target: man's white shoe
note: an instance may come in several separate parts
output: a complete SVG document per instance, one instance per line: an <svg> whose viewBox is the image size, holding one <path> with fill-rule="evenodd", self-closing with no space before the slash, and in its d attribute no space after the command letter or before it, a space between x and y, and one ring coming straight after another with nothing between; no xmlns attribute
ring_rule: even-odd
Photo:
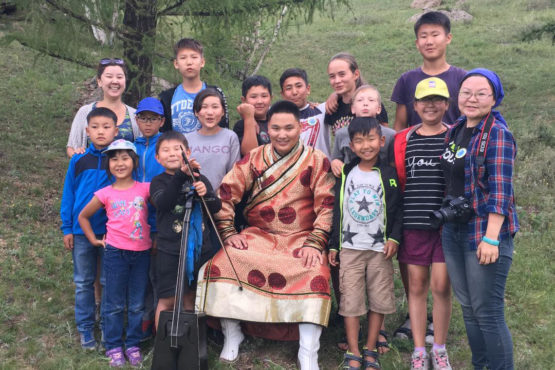
<svg viewBox="0 0 555 370"><path fill-rule="evenodd" d="M238 359L239 351L239 347L244 339L244 335L243 334L238 320L226 319L220 319L222 330L224 337L224 343L222 351L220 355L220 360L224 362L234 362Z"/></svg>
<svg viewBox="0 0 555 370"><path fill-rule="evenodd" d="M298 363L301 370L319 370L318 359L318 352L320 344L320 336L322 331L322 327L315 324L305 324L301 323L299 326L299 342Z"/></svg>

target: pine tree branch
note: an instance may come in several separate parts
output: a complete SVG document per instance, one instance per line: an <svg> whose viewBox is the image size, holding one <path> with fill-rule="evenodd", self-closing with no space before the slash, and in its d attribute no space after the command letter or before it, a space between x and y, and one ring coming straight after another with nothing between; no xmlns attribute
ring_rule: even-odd
<svg viewBox="0 0 555 370"><path fill-rule="evenodd" d="M63 55L49 49L36 46L37 45L32 45L23 40L16 38L17 41L22 45L43 54L59 59L80 65L92 69L96 68L96 65L91 64L79 59L74 59L70 57Z"/></svg>
<svg viewBox="0 0 555 370"><path fill-rule="evenodd" d="M255 6L250 6L242 8L235 8L230 10L226 12L222 10L206 11L198 11L182 10L184 11L175 10L185 3L186 0L179 0L178 2L157 13L161 16L197 16L201 17L222 16L230 15L243 14L258 10L263 9L280 6L281 7L289 5L291 3L302 3L306 0L283 0L254 7Z"/></svg>
<svg viewBox="0 0 555 370"><path fill-rule="evenodd" d="M72 10L66 7L61 5L53 0L44 0L55 9L73 18L89 25L99 27L113 32L120 35L125 36L129 36L129 34L123 30L104 23L91 20L86 17L76 13Z"/></svg>

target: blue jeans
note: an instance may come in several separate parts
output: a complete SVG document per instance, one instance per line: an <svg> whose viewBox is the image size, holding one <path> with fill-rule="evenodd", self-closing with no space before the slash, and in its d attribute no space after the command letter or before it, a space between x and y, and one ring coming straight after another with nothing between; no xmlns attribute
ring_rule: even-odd
<svg viewBox="0 0 555 370"><path fill-rule="evenodd" d="M514 368L513 361L513 344L511 335L505 321L504 312L504 296L507 276L512 262L513 246L512 238L500 241L498 260L494 263L486 265L479 265L475 250L470 250L468 246L468 224L460 224L448 223L443 226L442 237L442 243L448 272L455 295L461 306L468 339L472 354L472 363L475 369L479 369L510 370Z"/></svg>
<svg viewBox="0 0 555 370"><path fill-rule="evenodd" d="M97 274L97 261L100 256L102 261L103 253L103 248L93 246L84 235L74 235L74 246L72 253L74 268L75 298L75 318L78 331L81 332L93 331L95 323L95 303L94 284ZM103 274L101 273L100 281L103 288L105 281ZM102 235L97 235L97 238L101 239Z"/></svg>
<svg viewBox="0 0 555 370"><path fill-rule="evenodd" d="M107 245L104 254L104 270L107 283L104 296L105 300L103 314L105 348L108 350L123 346L123 335L125 330L125 344L126 348L138 346L142 335L142 318L144 310L144 300L148 278L150 259L150 250L138 252L120 249ZM127 328L124 327L124 309L127 302Z"/></svg>

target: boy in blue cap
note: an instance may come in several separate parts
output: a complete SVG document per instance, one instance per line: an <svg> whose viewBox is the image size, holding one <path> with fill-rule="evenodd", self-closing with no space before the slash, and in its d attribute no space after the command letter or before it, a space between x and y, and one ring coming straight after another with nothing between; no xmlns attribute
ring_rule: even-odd
<svg viewBox="0 0 555 370"><path fill-rule="evenodd" d="M86 131L91 143L84 153L72 155L66 174L60 210L62 224L61 229L64 235L63 240L65 249L71 251L74 266L75 300L75 318L82 348L88 350L93 350L97 347L94 336L95 314L95 303L94 284L97 272L97 259L103 257L103 248L99 248L91 244L87 239L78 222L78 215L85 206L93 197L94 193L110 184L106 170L107 166L107 158L102 151L112 142L118 131L116 114L108 108L100 107L92 110L87 116L87 124ZM100 210L93 215L90 220L93 231L99 240L106 232L106 214L104 210ZM104 285L103 278L100 285Z"/></svg>
<svg viewBox="0 0 555 370"><path fill-rule="evenodd" d="M165 124L164 109L161 102L157 99L153 97L147 97L139 102L136 112L136 121L143 136L136 139L135 144L139 158L139 163L137 180L141 182L151 182L154 177L164 172L164 167L162 167L155 157L155 148L160 134L159 130ZM149 213L148 220L151 230L151 239L153 244L149 275L150 278L145 297L145 310L143 318L143 341L151 337L154 320L155 307L157 300L157 296L153 288L156 280L154 265L155 267L156 233L156 212L154 207L149 202L148 207Z"/></svg>

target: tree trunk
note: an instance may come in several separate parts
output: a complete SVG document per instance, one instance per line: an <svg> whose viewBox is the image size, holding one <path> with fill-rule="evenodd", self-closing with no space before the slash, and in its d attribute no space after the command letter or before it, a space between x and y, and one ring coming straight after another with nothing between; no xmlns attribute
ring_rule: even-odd
<svg viewBox="0 0 555 370"><path fill-rule="evenodd" d="M154 55L157 18L157 0L125 0L125 10L123 22L124 29L130 36L124 38L123 46L124 50L124 58L127 62L128 69L127 88L124 98L127 105L136 106L139 100L150 95L153 65L152 67L152 56Z"/></svg>

